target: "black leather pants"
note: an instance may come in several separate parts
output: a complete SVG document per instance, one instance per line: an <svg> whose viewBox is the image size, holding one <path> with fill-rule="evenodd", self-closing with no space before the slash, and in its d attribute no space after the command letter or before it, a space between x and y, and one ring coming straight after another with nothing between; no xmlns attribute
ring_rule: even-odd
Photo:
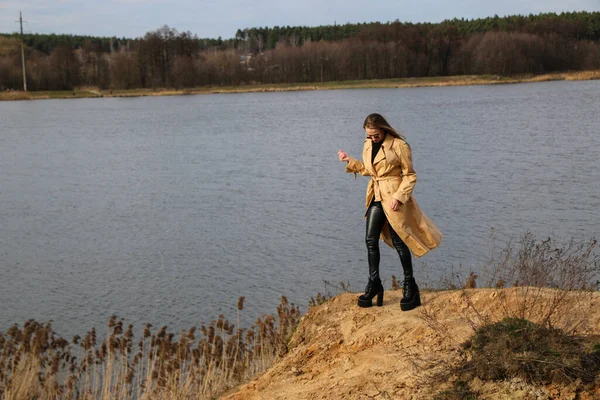
<svg viewBox="0 0 600 400"><path fill-rule="evenodd" d="M369 207L366 217L366 243L368 255L369 271L369 280L375 280L379 279L379 266L380 260L379 241L379 237L384 225L386 218L381 202L377 202L373 201ZM410 251L406 245L400 238L388 223L393 244L399 255L403 269L404 275L404 281L413 277L412 263Z"/></svg>

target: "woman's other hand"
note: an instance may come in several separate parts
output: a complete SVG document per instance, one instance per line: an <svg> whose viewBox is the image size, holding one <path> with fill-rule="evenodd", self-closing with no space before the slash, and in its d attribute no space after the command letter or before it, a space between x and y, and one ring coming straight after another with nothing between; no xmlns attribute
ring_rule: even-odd
<svg viewBox="0 0 600 400"><path fill-rule="evenodd" d="M339 150L337 154L338 154L339 160L343 162L344 161L349 161L350 159L350 158L347 153L341 150Z"/></svg>
<svg viewBox="0 0 600 400"><path fill-rule="evenodd" d="M398 211L400 207L402 204L401 202L395 199L392 199L391 208L392 211Z"/></svg>

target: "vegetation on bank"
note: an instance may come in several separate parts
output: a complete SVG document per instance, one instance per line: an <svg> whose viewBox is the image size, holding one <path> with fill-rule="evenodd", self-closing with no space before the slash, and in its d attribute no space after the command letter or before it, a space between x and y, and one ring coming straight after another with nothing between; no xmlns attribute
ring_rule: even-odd
<svg viewBox="0 0 600 400"><path fill-rule="evenodd" d="M16 324L5 332L0 332L0 399L12 400L40 398L49 399L156 399L209 398L252 378L272 365L275 358L287 351L287 343L300 318L299 308L282 297L276 315L265 315L257 319L253 326L247 329L239 327L239 312L237 328L222 315L199 329L193 327L176 335L164 326L156 331L149 323L136 338L132 324L125 328L123 320L113 316L108 323L110 336L102 339L98 337L93 327L83 338L76 336L70 342L55 334L50 323L42 324L33 320L27 321L22 328ZM243 309L244 297L238 299L238 311Z"/></svg>
<svg viewBox="0 0 600 400"><path fill-rule="evenodd" d="M0 100L29 100L116 97L131 97L156 96L232 93L273 92L315 90L390 88L436 87L499 84L572 80L593 80L600 79L600 70L534 75L530 74L510 77L504 76L480 75L441 77L390 79L315 83L307 85L289 84L255 84L235 86L209 87L199 87L175 90L166 88L156 89L102 90L96 87L82 87L67 91L52 91L26 92L17 90L0 92Z"/></svg>
<svg viewBox="0 0 600 400"><path fill-rule="evenodd" d="M536 323L524 318L506 317L500 321L487 324L477 328L472 337L461 345L459 362L449 365L435 376L434 382L451 386L437 392L436 400L465 400L478 398L478 393L470 387L475 379L481 382L502 382L514 380L537 386L552 385L565 387L576 382L577 390L585 390L592 392L600 388L600 337L581 335L550 326Z"/></svg>
<svg viewBox="0 0 600 400"><path fill-rule="evenodd" d="M82 338L78 336L69 341L56 335L50 323L42 324L32 320L20 327L16 324L5 332L0 332L0 399L42 398L87 399L137 398L146 399L212 398L260 374L289 351L290 340L300 320L300 310L283 297L275 315L263 315L248 329L237 327L221 315L209 324L174 333L163 327L157 330L148 324L137 337L132 326L125 327L123 320L113 317L109 322L109 336L100 340L93 328ZM478 273L483 286L497 289L496 296L508 319L494 321L470 299L470 288L477 286L475 281L463 282L455 276L440 280L437 289L455 291L462 286L466 313L459 316L475 330L472 338L461 346L456 359L417 360L424 378L423 388L434 388L439 399L461 399L478 398L473 382L504 380L518 377L532 384L569 384L576 381L587 390L596 390L600 385L600 338L580 335L586 321L570 318L569 330L559 330L554 326L558 318L564 319L565 313L574 312L573 303L583 310L591 303L585 295L599 289L600 257L595 253L596 241L558 245L551 239L537 240L527 232L516 246L510 244L490 257L490 263ZM437 315L445 309L433 310L426 303L419 310L419 316L445 340L455 340L438 321ZM312 307L327 301L330 295L320 295L310 301ZM238 300L238 311L243 310L244 297ZM393 278L393 289L400 287ZM347 285L341 284L341 290L348 290Z"/></svg>
<svg viewBox="0 0 600 400"><path fill-rule="evenodd" d="M484 281L483 287L498 288L497 297L504 318L495 321L485 310L479 309L471 299L468 288L462 295L466 307L462 317L473 329L473 334L467 341L455 344L458 349L456 358L439 362L427 362L420 364L429 366L426 381L429 387L436 388L436 400L460 400L477 399L486 382L518 382L536 387L553 386L557 388L572 386L574 392L600 393L600 338L597 327L591 328L597 335L589 335L586 319L592 293L600 289L600 257L596 251L597 241L593 239L586 243L558 245L550 238L538 242L530 232L521 237L516 249L510 245L490 257L490 264L477 274L471 273L464 287L474 289L477 276ZM437 312L424 305L422 315L444 340L455 341L438 321ZM503 289L512 286L515 296L509 302ZM558 320L569 322L559 329ZM448 279L447 285L454 288L453 279Z"/></svg>
<svg viewBox="0 0 600 400"><path fill-rule="evenodd" d="M103 39L54 35L36 35L24 37L28 89L34 91L72 90L78 87L96 87L106 90L165 88L179 90L206 86L217 87L253 84L265 85L276 84L309 85L316 83L362 80L485 75L513 76L523 74L540 74L561 71L579 71L600 69L600 12L577 12L573 13L496 17L474 20L455 19L437 24L428 23L416 24L399 22L337 25L311 28L300 27L239 29L235 38L228 42L199 39L189 32L184 32L165 26L136 39ZM0 90L23 88L20 39L15 35L0 35Z"/></svg>

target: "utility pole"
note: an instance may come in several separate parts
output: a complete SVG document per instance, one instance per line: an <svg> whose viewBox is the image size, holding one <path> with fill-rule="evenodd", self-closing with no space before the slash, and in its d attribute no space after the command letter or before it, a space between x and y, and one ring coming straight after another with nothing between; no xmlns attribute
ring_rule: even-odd
<svg viewBox="0 0 600 400"><path fill-rule="evenodd" d="M27 91L26 72L25 59L24 50L24 46L22 18L22 14L20 11L20 18L19 20L20 24L21 44L22 61L23 79L23 83L24 91Z"/></svg>

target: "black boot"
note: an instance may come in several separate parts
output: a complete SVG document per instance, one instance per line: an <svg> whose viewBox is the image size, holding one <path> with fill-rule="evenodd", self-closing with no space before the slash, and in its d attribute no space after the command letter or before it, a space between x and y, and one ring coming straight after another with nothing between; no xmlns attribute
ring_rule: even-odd
<svg viewBox="0 0 600 400"><path fill-rule="evenodd" d="M368 283L365 289L365 294L359 296L358 301L358 306L364 308L372 306L372 299L377 295L377 306L382 306L383 304L384 289L380 280L381 279L377 278L373 280L369 279Z"/></svg>
<svg viewBox="0 0 600 400"><path fill-rule="evenodd" d="M414 278L409 278L404 281L403 290L403 297L400 302L401 310L404 311L408 311L413 309L421 305L419 290Z"/></svg>

